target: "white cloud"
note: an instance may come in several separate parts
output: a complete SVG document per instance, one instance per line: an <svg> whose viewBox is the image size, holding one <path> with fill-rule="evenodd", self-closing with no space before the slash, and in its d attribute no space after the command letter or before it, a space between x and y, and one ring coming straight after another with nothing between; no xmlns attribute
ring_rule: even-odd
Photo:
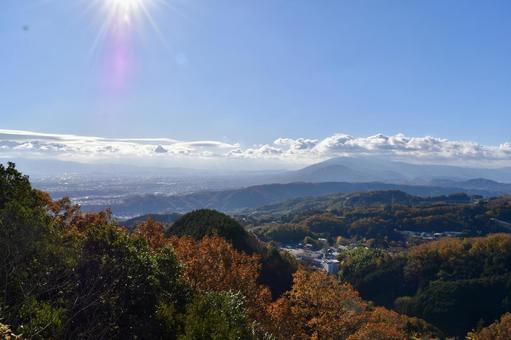
<svg viewBox="0 0 511 340"><path fill-rule="evenodd" d="M244 147L237 143L233 144L217 141L181 141L165 138L138 138L124 139L38 133L34 132L13 130L0 130L0 158L36 158L70 160L85 162L137 162L143 161L148 164L175 165L176 161L193 164L199 160L203 165L205 161L229 161L246 162L262 164L277 163L283 166L301 164L308 164L332 157L367 155L383 156L395 159L434 163L511 165L511 142L495 146L484 145L469 141L454 141L430 136L420 137L410 137L400 134L390 136L379 134L367 137L356 137L344 134L336 134L320 140L303 138L278 138L273 143Z"/></svg>

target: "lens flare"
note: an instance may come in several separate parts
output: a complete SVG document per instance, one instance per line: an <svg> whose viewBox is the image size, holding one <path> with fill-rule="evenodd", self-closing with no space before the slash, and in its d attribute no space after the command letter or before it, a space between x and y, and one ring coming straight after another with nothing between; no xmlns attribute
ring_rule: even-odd
<svg viewBox="0 0 511 340"><path fill-rule="evenodd" d="M141 11L145 11L144 6L147 6L149 1L147 0L105 0L105 4L107 12L108 12L117 19L120 19L126 23L130 24L133 16L141 13Z"/></svg>
<svg viewBox="0 0 511 340"><path fill-rule="evenodd" d="M133 51L136 37L140 37L144 30L145 26L149 26L156 32L161 40L163 37L151 14L157 5L167 5L167 0L93 0L91 5L99 15L100 29L91 51L95 55L99 48L102 51L100 55L104 69L102 73L103 82L110 89L117 91L125 87L133 70L135 64Z"/></svg>
<svg viewBox="0 0 511 340"><path fill-rule="evenodd" d="M161 0L96 0L96 4L102 9L103 14L106 25L112 27L113 25L126 24L131 24L136 20L144 18L154 24L153 20L150 13L155 4L161 2Z"/></svg>

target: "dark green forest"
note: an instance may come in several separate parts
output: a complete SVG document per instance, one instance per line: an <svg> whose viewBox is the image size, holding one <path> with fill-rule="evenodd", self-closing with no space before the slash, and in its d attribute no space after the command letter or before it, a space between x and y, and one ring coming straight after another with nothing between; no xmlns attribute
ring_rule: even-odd
<svg viewBox="0 0 511 340"><path fill-rule="evenodd" d="M511 311L511 234L494 234L486 237L458 239L449 238L420 245L398 253L391 253L386 250L359 248L348 251L340 255L341 267L339 278L352 284L364 298L402 313L419 317L435 325L447 334L461 336L471 329L490 323L505 313Z"/></svg>

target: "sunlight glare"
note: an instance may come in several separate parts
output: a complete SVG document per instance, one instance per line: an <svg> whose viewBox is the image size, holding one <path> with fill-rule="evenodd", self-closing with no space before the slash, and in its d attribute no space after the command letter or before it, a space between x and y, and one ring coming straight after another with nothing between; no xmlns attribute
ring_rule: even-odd
<svg viewBox="0 0 511 340"><path fill-rule="evenodd" d="M140 15L142 11L145 11L145 7L147 6L148 0L104 0L106 8L110 15L115 18L122 21L127 24L130 24L134 15Z"/></svg>
<svg viewBox="0 0 511 340"><path fill-rule="evenodd" d="M91 7L97 10L100 29L92 46L91 53L93 56L98 51L102 51L100 56L106 69L102 73L103 84L107 84L109 91L118 91L126 86L133 71L136 61L134 61L136 40L145 36L147 26L151 27L161 41L166 44L165 40L151 14L157 8L161 6L167 6L169 0L93 0Z"/></svg>

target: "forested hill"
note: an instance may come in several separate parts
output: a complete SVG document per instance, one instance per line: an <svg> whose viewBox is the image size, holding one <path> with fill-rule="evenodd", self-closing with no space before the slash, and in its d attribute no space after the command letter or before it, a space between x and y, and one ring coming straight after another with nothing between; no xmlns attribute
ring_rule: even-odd
<svg viewBox="0 0 511 340"><path fill-rule="evenodd" d="M161 224L165 227L179 219L182 215L178 213L171 213L167 214L147 214L138 216L121 222L122 225L131 230L135 228L139 224L151 219Z"/></svg>
<svg viewBox="0 0 511 340"><path fill-rule="evenodd" d="M379 190L399 190L412 195L423 196L437 196L465 192L470 195L494 196L498 194L491 191L475 189L465 190L454 187L400 185L375 182L365 183L327 182L323 183L298 183L262 185L233 190L200 192L191 194L170 196L160 195L136 195L111 201L104 204L98 204L94 201L90 203L86 201L82 203L82 209L86 211L98 211L110 207L115 215L124 216L136 216L151 213L176 212L186 212L203 208L209 208L231 213L240 211L249 208L254 208L302 197L316 197L329 194L363 192Z"/></svg>
<svg viewBox="0 0 511 340"><path fill-rule="evenodd" d="M339 259L342 264L340 279L350 282L365 298L403 313L423 318L443 330L446 334L463 339L468 331L481 327L492 322L503 314L511 311L511 234L494 234L486 237L476 238L448 238L420 245L398 253L393 253L380 249L359 248L350 250L341 254ZM509 339L511 328L508 320L507 328L499 330L502 332L498 337L495 331L483 337L466 338L469 339Z"/></svg>
<svg viewBox="0 0 511 340"><path fill-rule="evenodd" d="M485 199L459 194L434 197L417 197L398 191L376 191L378 192L359 193L347 195L332 195L315 198L298 199L257 209L246 211L238 217L244 220L248 227L265 240L287 243L303 241L305 237L326 238L333 242L339 237L357 240L368 240L381 246L398 245L406 245L407 235L415 233L425 233L431 236L435 233L454 233L469 236L485 235L496 232L511 232L511 197L507 196Z"/></svg>
<svg viewBox="0 0 511 340"><path fill-rule="evenodd" d="M18 172L12 163L5 167L0 164L0 335L0 339L315 339L444 339L446 334L475 339L506 339L511 330L510 281L509 277L511 241L509 235L492 235L484 238L453 240L423 245L401 254L378 253L381 249L358 247L342 255L342 272L339 278L319 270L294 266L287 254L257 240L230 217L212 210L195 211L181 217L165 232L160 223L150 219L137 225L133 231L121 227L109 212L85 213L67 199L53 201L48 194L33 189L28 179ZM293 280L279 291L275 285L282 276L287 269ZM401 312L382 307L363 299L353 286L360 289L362 296ZM506 215L506 210L497 210L497 214Z"/></svg>
<svg viewBox="0 0 511 340"><path fill-rule="evenodd" d="M255 216L267 214L277 217L288 213L301 214L312 211L322 212L348 208L383 206L401 205L406 206L421 206L439 204L467 204L481 201L484 197L477 195L471 196L465 193L459 192L445 195L435 196L423 196L415 195L399 190L377 190L373 191L349 193L339 193L313 197L298 198L279 203L267 205L253 209L248 209L243 212L246 214Z"/></svg>
<svg viewBox="0 0 511 340"><path fill-rule="evenodd" d="M203 236L189 229L206 222L222 223L223 230L239 230L238 226L226 217L210 211L194 213L181 221L181 230L186 236L165 235L160 224L151 220L141 224L132 232L118 226L107 211L88 215L65 199L54 201L45 193L32 189L30 182L10 164L6 167L0 165L0 266L0 339L205 339L213 337L219 339L298 339L317 338L318 333L330 338L368 339L377 334L385 339L402 339L417 335L428 338L442 336L441 332L422 320L401 315L384 308L376 308L362 299L353 288L322 272L299 269L294 273L292 285L274 297L263 279L265 275L271 284L281 271L272 261L264 270L264 259L258 254L249 254L235 248L230 240L214 234L215 226L203 229ZM269 258L278 251L272 248ZM196 238L187 237L188 232Z"/></svg>

